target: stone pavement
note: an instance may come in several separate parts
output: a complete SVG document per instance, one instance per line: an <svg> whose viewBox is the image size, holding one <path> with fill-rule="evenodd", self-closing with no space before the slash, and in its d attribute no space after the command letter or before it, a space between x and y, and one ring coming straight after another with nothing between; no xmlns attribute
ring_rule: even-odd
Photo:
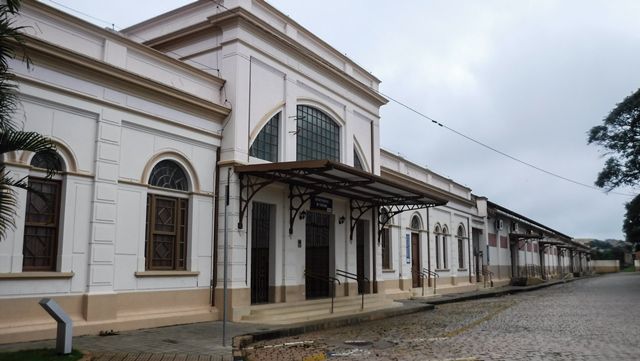
<svg viewBox="0 0 640 361"><path fill-rule="evenodd" d="M202 323L123 332L118 335L112 336L80 336L74 338L74 347L91 353L95 360L113 361L134 360L230 360L232 355L230 346L223 347L221 336L222 323L217 321ZM296 327L270 326L239 323L229 323L227 345L231 345L231 338L238 335L259 334L265 339L286 335L291 336L297 334L299 330L306 331L331 327L336 324L325 321ZM423 302L444 303L456 302L461 300L488 297L505 293L522 291L536 288L537 287L503 287L460 294L432 297L425 301L407 301L398 313L416 312L411 309L420 310ZM4 345L0 345L0 351L4 351L34 348L54 347L54 340ZM349 324L362 322L354 318L345 322ZM412 315L399 317L413 318ZM383 315L379 317L387 317L390 315ZM418 315L428 314L423 312Z"/></svg>
<svg viewBox="0 0 640 361"><path fill-rule="evenodd" d="M637 310L637 301L640 297L640 273L618 273L559 285L534 292L439 305L434 311L398 317L327 331L315 332L288 338L259 342L246 352L248 360L298 360L320 354L352 360L604 360L640 360L640 314Z"/></svg>
<svg viewBox="0 0 640 361"><path fill-rule="evenodd" d="M222 347L222 322L218 321L131 331L125 331L113 336L96 336L92 335L73 337L73 347L92 354L94 360L105 361L118 361L193 360L205 360L209 361L232 360L231 338L236 335L270 329L261 325L234 323L228 323L227 347ZM55 348L55 340L0 345L0 351L6 351L41 348Z"/></svg>

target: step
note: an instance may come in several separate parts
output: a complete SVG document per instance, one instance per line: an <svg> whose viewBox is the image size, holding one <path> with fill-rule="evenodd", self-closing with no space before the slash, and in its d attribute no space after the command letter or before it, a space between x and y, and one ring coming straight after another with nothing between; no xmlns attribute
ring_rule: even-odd
<svg viewBox="0 0 640 361"><path fill-rule="evenodd" d="M307 313L296 317L281 318L275 319L263 319L259 320L260 323L277 325L288 324L293 324L318 320L323 320L364 313L385 309L397 307L401 307L401 304L393 302L379 307L371 308L366 307L361 311L358 307L357 309L341 310L334 309L334 313L330 313L327 309L324 313L316 314L311 314ZM243 322L254 322L254 320L249 321L243 318Z"/></svg>
<svg viewBox="0 0 640 361"><path fill-rule="evenodd" d="M293 303L289 304L285 303L286 307L282 307L283 304L274 304L274 307L269 308L263 307L256 309L252 307L251 314L269 314L274 315L279 314L283 314L300 311L313 310L321 308L330 308L331 302L330 298L325 300L326 301L320 303L316 302L311 304L305 303ZM359 296L358 298L345 300L338 298L334 299L334 308L349 305L354 305L361 306L362 300ZM365 297L364 306L375 304L389 302L382 297L370 298Z"/></svg>
<svg viewBox="0 0 640 361"><path fill-rule="evenodd" d="M320 304L324 303L331 302L330 296L325 298L320 298L307 300L303 300L290 302L270 303L255 305L250 306L252 311L254 310L280 308L288 308L293 306L304 305ZM334 298L334 303L345 302L349 302L353 300L361 300L361 295L354 295L352 296L338 296ZM365 302L369 299L384 298L384 294L365 294Z"/></svg>
<svg viewBox="0 0 640 361"><path fill-rule="evenodd" d="M301 309L295 308L291 309L287 312L270 313L268 312L251 313L243 317L243 320L256 320L279 319L283 319L298 318L304 316L312 316L316 315L329 314L331 309L330 304L319 307L317 306L312 309ZM361 310L361 303L354 304L334 305L334 312L359 311ZM374 303L365 304L365 310L383 307L390 305L393 302L378 302Z"/></svg>

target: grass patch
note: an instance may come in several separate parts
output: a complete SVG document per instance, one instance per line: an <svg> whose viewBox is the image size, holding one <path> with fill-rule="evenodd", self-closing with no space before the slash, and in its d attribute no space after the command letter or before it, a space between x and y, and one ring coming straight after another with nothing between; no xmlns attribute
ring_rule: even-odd
<svg viewBox="0 0 640 361"><path fill-rule="evenodd" d="M635 266L630 266L628 267L623 269L622 272L635 272Z"/></svg>
<svg viewBox="0 0 640 361"><path fill-rule="evenodd" d="M69 355L58 355L54 349L35 349L33 350L24 350L12 352L0 352L0 361L75 361L81 359L83 355L80 351L74 349Z"/></svg>

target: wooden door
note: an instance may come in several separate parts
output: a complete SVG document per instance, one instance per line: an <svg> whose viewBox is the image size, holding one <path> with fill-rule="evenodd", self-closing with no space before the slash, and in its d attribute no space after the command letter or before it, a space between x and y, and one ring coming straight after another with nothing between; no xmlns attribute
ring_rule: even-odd
<svg viewBox="0 0 640 361"><path fill-rule="evenodd" d="M270 254L269 249L271 233L271 205L263 203L254 202L252 209L251 249L251 303L256 304L269 302L269 262Z"/></svg>
<svg viewBox="0 0 640 361"><path fill-rule="evenodd" d="M420 264L420 258L419 237L419 233L411 233L411 248L412 270L412 287L421 287Z"/></svg>
<svg viewBox="0 0 640 361"><path fill-rule="evenodd" d="M365 229L366 225L364 221L358 221L356 231L357 229L356 239L357 247L356 251L357 265L357 274L358 278L362 279L365 275ZM358 294L361 294L365 292L365 282L358 282Z"/></svg>
<svg viewBox="0 0 640 361"><path fill-rule="evenodd" d="M306 219L305 268L306 272L321 277L325 277L329 276L330 248L329 250L330 234L330 215L317 212L307 212ZM305 281L306 298L318 298L330 296L330 283L326 280L308 276Z"/></svg>

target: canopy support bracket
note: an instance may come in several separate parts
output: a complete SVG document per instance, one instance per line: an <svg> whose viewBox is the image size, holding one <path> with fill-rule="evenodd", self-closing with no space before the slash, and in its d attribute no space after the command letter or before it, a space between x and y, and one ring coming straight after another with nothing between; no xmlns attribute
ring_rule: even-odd
<svg viewBox="0 0 640 361"><path fill-rule="evenodd" d="M270 184L274 182L274 180L259 180L260 178L250 176L246 176L240 172L239 177L239 203L240 209L239 216L238 229L243 229L243 220L249 204L251 200L261 189Z"/></svg>
<svg viewBox="0 0 640 361"><path fill-rule="evenodd" d="M374 207L374 205L370 203L354 199L350 199L350 240L353 240L353 236L357 223L365 213Z"/></svg>
<svg viewBox="0 0 640 361"><path fill-rule="evenodd" d="M290 235L293 234L293 228L295 220L304 204L308 201L315 195L316 195L322 192L315 191L303 186L291 184L289 186L289 201L290 205L289 210L290 215L289 232Z"/></svg>

